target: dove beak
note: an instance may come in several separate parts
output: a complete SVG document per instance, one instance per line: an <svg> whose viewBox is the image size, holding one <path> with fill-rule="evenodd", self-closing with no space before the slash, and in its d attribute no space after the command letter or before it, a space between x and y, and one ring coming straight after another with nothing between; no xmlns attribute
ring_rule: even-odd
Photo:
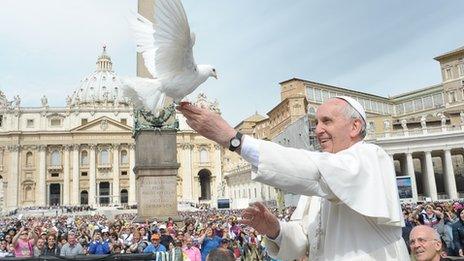
<svg viewBox="0 0 464 261"><path fill-rule="evenodd" d="M218 79L217 73L214 73L213 76L215 79Z"/></svg>

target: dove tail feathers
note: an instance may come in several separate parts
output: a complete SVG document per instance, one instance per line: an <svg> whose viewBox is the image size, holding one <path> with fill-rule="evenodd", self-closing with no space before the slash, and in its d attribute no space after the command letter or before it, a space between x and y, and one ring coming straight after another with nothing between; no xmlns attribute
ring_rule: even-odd
<svg viewBox="0 0 464 261"><path fill-rule="evenodd" d="M123 91L123 96L129 98L129 99L132 103L134 107L134 109L140 109L144 107L144 103L137 92L132 86L125 84L124 84L122 89Z"/></svg>
<svg viewBox="0 0 464 261"><path fill-rule="evenodd" d="M144 78L137 77L133 78L122 78L122 85L123 95L130 99L135 109L139 109L144 108L156 113L157 107L156 107L160 100L161 97L164 103L164 93L160 89L161 83L156 79L150 79Z"/></svg>

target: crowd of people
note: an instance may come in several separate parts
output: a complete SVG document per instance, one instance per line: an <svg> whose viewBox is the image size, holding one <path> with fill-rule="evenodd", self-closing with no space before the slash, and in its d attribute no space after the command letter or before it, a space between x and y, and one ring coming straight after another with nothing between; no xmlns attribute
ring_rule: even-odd
<svg viewBox="0 0 464 261"><path fill-rule="evenodd" d="M406 243L410 242L410 233L413 228L420 225L424 225L433 228L439 236L442 243L443 251L443 255L452 256L457 256L464 257L464 202L456 201L443 201L441 202L424 202L404 204L402 206L405 223L405 227L403 229L403 237Z"/></svg>
<svg viewBox="0 0 464 261"><path fill-rule="evenodd" d="M154 253L159 255L165 253L177 260L205 261L208 254L215 249L223 250L230 254L236 260L274 260L268 255L263 243L264 238L250 227L240 224L241 210L227 210L204 209L194 212L179 212L182 221L170 219L163 221L155 219L140 223L134 222L136 214L121 214L111 220L103 215L80 215L65 214L56 216L14 217L15 216L0 218L0 257L26 257L121 254L133 254ZM407 203L402 205L405 223L403 230L403 237L410 251L412 246L410 236L413 228L422 224L436 230L442 244L443 255L454 256L464 256L464 202L454 201ZM285 222L289 220L294 208L287 208L280 210L273 208L273 212L280 220ZM69 212L85 209L85 207L78 207Z"/></svg>
<svg viewBox="0 0 464 261"><path fill-rule="evenodd" d="M158 256L165 254L170 256L169 260L178 260L205 261L208 254L214 249L223 250L235 260L271 260L261 242L264 238L251 228L240 223L241 210L226 210L204 209L196 212L178 212L181 218L180 222L171 218L166 221L154 219L140 223L134 222L135 214L124 214L116 216L111 220L103 215L69 215L22 217L7 217L0 219L0 257L23 257L60 256L153 253ZM289 220L294 208L286 208L279 211L276 207L273 212L283 221Z"/></svg>

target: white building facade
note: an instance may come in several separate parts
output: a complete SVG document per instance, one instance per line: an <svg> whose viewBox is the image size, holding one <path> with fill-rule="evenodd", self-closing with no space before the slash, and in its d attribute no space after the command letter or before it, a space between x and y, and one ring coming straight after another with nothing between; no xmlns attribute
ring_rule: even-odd
<svg viewBox="0 0 464 261"><path fill-rule="evenodd" d="M68 206L83 205L97 206L136 204L136 177L133 171L135 164L135 142L132 136L133 126L133 108L128 100L123 96L121 80L113 70L111 59L104 48L103 53L97 59L96 70L83 79L76 90L66 98L66 107L50 107L46 96L40 98L41 107L22 107L19 95L9 101L0 90L0 178L3 182L3 210L10 210L18 207L64 205ZM197 134L185 122L183 115L177 115L180 125L180 129L177 135L178 161L181 165L178 174L177 201L216 205L216 199L222 195L224 186L221 161L222 151L219 145ZM218 101L210 102L204 94L199 94L194 103L200 106L206 106L220 114Z"/></svg>
<svg viewBox="0 0 464 261"><path fill-rule="evenodd" d="M132 109L121 93L121 81L113 71L111 59L104 50L97 62L97 69L85 78L75 92L66 99L66 107L50 107L45 96L41 98L41 107L21 107L19 95L9 102L2 92L0 104L1 123L0 130L0 174L3 180L4 198L4 210L24 206L69 205L84 205L135 204L135 176L132 170L134 163L134 142L132 138Z"/></svg>

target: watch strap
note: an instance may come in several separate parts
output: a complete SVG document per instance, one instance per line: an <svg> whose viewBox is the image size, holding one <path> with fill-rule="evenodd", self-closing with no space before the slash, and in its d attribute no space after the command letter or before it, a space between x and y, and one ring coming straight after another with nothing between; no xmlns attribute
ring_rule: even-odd
<svg viewBox="0 0 464 261"><path fill-rule="evenodd" d="M229 141L229 149L230 151L234 151L241 146L243 134L241 132L237 132L235 136ZM232 143L233 140L237 140L239 141L238 146L233 146Z"/></svg>

